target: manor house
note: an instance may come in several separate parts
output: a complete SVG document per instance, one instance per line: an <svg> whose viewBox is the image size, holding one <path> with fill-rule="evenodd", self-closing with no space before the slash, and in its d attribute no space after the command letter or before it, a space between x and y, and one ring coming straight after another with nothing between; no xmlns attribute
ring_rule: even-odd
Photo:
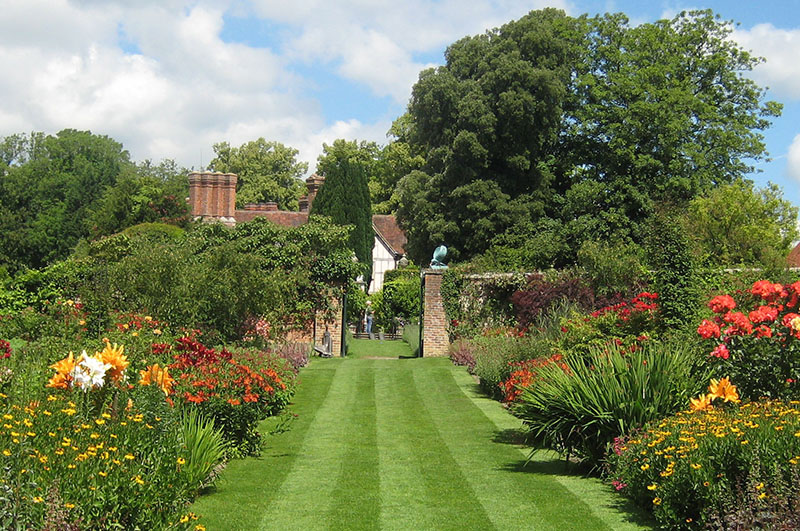
<svg viewBox="0 0 800 531"><path fill-rule="evenodd" d="M307 223L311 206L318 191L324 182L324 177L315 174L306 179L307 194L300 199L300 210L296 212L278 210L277 203L273 202L246 205L241 209L236 209L236 191L237 175L228 173L200 172L189 174L190 194L189 200L191 213L194 219L212 222L220 222L230 226L259 217L264 217L279 225L290 227L296 227ZM405 253L406 236L392 215L373 215L372 223L375 236L372 254L373 259L372 278L369 288L369 293L374 293L382 288L385 271L395 269Z"/></svg>

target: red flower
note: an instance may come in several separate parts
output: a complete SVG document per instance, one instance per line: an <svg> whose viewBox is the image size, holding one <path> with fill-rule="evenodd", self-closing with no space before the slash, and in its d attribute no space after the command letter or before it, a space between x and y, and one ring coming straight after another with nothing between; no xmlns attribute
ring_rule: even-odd
<svg viewBox="0 0 800 531"><path fill-rule="evenodd" d="M12 350L11 351L10 343L4 340L0 340L0 359L5 359L10 358Z"/></svg>
<svg viewBox="0 0 800 531"><path fill-rule="evenodd" d="M721 295L715 297L709 302L709 306L711 310L715 313L721 313L732 310L737 306L733 298L729 295Z"/></svg>
<svg viewBox="0 0 800 531"><path fill-rule="evenodd" d="M730 356L727 346L724 344L719 344L710 354L711 356L720 358L724 359L728 359Z"/></svg>
<svg viewBox="0 0 800 531"><path fill-rule="evenodd" d="M755 330L756 336L759 338L768 338L772 337L773 331L769 326L763 324L758 326Z"/></svg>
<svg viewBox="0 0 800 531"><path fill-rule="evenodd" d="M787 327L791 328L792 326L792 321L797 318L800 317L797 313L790 312L790 313L785 314L782 319L782 324Z"/></svg>
<svg viewBox="0 0 800 531"><path fill-rule="evenodd" d="M715 323L706 319L700 324L697 330L698 334L705 339L716 338L720 338L720 330L719 326Z"/></svg>
<svg viewBox="0 0 800 531"><path fill-rule="evenodd" d="M757 309L749 312L749 318L753 323L766 322L770 322L774 321L777 317L779 312L778 308L771 306L762 305Z"/></svg>
<svg viewBox="0 0 800 531"><path fill-rule="evenodd" d="M753 329L752 323L749 320L742 312L728 312L723 318L724 321L733 325L733 326L726 329L726 334L731 335L748 335L752 333Z"/></svg>
<svg viewBox="0 0 800 531"><path fill-rule="evenodd" d="M767 280L760 280L755 282L750 290L752 294L760 297L764 300L772 301L779 297L784 297L788 294L781 284L777 283L773 284Z"/></svg>

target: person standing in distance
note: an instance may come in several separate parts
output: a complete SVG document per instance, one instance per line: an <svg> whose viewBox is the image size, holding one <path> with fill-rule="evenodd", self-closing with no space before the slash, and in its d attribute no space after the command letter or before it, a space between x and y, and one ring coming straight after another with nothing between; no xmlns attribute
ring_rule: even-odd
<svg viewBox="0 0 800 531"><path fill-rule="evenodd" d="M371 300L366 302L365 317L365 328L366 332L371 338L373 321L374 319L374 309L372 308L372 304Z"/></svg>

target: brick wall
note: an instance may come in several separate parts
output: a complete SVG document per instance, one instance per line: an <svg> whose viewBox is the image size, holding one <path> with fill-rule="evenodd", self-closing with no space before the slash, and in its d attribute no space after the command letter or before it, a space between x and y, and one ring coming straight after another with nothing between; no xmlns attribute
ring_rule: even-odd
<svg viewBox="0 0 800 531"><path fill-rule="evenodd" d="M424 269L422 273L424 277L424 305L423 328L423 341L422 348L424 357L434 357L447 356L449 348L449 337L447 331L445 312L440 290L443 276L443 270Z"/></svg>
<svg viewBox="0 0 800 531"><path fill-rule="evenodd" d="M341 339L343 319L341 304L339 300L331 301L336 309L334 313L334 320L324 320L324 312L318 312L316 317L314 345L322 345L323 339L326 328L331 335L331 339L332 355L336 357L341 356Z"/></svg>

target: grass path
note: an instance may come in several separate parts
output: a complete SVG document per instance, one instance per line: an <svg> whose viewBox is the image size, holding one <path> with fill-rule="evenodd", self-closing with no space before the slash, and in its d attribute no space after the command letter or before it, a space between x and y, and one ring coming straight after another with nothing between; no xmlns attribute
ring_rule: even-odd
<svg viewBox="0 0 800 531"><path fill-rule="evenodd" d="M504 441L503 433L519 428L519 422L497 403L481 396L471 376L445 359L396 359L409 353L400 349L404 342L355 341L347 359L315 359L301 373L301 383L291 409L298 416L289 432L271 437L262 458L230 462L215 492L201 498L193 507L208 530L311 529L454 529L577 529L647 529L648 521L627 507L600 481L567 474L563 464L550 455L539 454L525 467L525 450Z"/></svg>

